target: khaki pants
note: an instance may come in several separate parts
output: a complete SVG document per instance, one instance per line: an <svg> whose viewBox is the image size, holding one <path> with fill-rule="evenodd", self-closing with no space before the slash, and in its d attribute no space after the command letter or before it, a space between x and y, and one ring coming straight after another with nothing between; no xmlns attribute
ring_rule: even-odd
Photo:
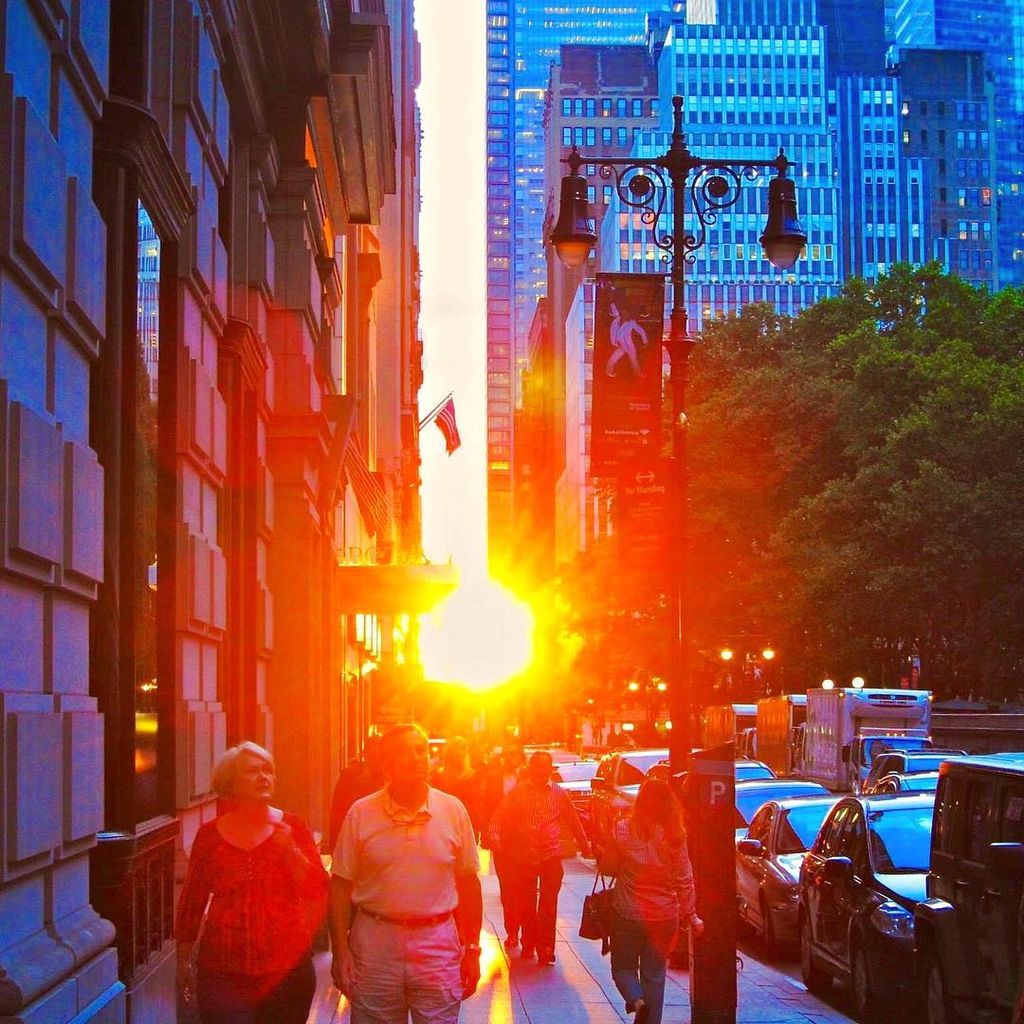
<svg viewBox="0 0 1024 1024"><path fill-rule="evenodd" d="M461 1000L461 948L454 917L436 925L411 927L388 923L357 913L349 939L355 965L355 974L351 1002L351 1024L406 1024L411 1013L413 1024L457 1024Z"/></svg>

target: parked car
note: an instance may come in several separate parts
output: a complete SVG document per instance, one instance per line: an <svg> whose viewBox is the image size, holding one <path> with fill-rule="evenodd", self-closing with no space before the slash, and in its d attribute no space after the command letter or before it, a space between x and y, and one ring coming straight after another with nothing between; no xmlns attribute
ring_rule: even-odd
<svg viewBox="0 0 1024 1024"><path fill-rule="evenodd" d="M901 997L908 1000L916 993L914 967L914 917L916 905L924 899L929 860L934 797L931 793L894 796L848 796L840 799L827 818L801 867L798 909L798 926L801 973L808 990L819 993L831 986L834 977L850 984L858 1020L890 1022ZM888 1009L880 1008L884 998Z"/></svg>
<svg viewBox="0 0 1024 1024"><path fill-rule="evenodd" d="M555 766L551 779L567 792L579 816L584 827L591 836L591 806L593 795L591 782L599 766L599 762L595 760L585 760L559 764Z"/></svg>
<svg viewBox="0 0 1024 1024"><path fill-rule="evenodd" d="M865 795L882 795L888 793L923 792L936 792L939 776L938 771L923 771L904 774L892 772L882 776L873 783L870 788L865 790Z"/></svg>
<svg viewBox="0 0 1024 1024"><path fill-rule="evenodd" d="M550 755L554 764L558 765L580 761L580 755L558 744L530 744L523 747L524 754L527 759L534 753L543 751Z"/></svg>
<svg viewBox="0 0 1024 1024"><path fill-rule="evenodd" d="M649 770L655 765L668 757L668 748L652 748L620 751L607 754L601 760L591 783L593 794L591 805L592 838L599 844L607 843L615 823L630 812L640 785Z"/></svg>
<svg viewBox="0 0 1024 1024"><path fill-rule="evenodd" d="M868 774L861 788L866 793L873 784L883 776L892 773L903 775L927 771L937 771L943 761L959 756L966 756L965 750L930 748L924 750L909 750L893 749L884 751L875 755Z"/></svg>
<svg viewBox="0 0 1024 1024"><path fill-rule="evenodd" d="M1008 753L972 757L944 764L940 767L926 899L915 908L915 937L918 980L925 993L924 1014L927 1024L1008 1022L1017 990L1024 929L1021 913L1024 888L1024 753Z"/></svg>
<svg viewBox="0 0 1024 1024"><path fill-rule="evenodd" d="M752 759L738 759L735 766L735 776L737 781L768 779L773 779L777 777L775 772L764 762Z"/></svg>
<svg viewBox="0 0 1024 1024"><path fill-rule="evenodd" d="M760 932L768 952L775 952L785 943L795 942L797 935L797 908L800 867L825 818L838 799L834 794L824 797L813 796L769 800L754 814L745 837L738 842L736 859L738 915L741 920Z"/></svg>
<svg viewBox="0 0 1024 1024"><path fill-rule="evenodd" d="M827 796L830 792L824 787L811 781L788 779L762 779L737 782L735 788L736 814L736 836L737 842L746 836L748 826L758 810L768 801L803 796Z"/></svg>
<svg viewBox="0 0 1024 1024"><path fill-rule="evenodd" d="M777 777L770 767L763 762L755 760L740 759L735 762L735 775L736 781L744 781L758 779L773 779ZM663 761L651 767L646 775L651 778L660 778L670 781L674 778L685 777L686 772L673 773L668 761ZM699 753L696 749L693 753Z"/></svg>

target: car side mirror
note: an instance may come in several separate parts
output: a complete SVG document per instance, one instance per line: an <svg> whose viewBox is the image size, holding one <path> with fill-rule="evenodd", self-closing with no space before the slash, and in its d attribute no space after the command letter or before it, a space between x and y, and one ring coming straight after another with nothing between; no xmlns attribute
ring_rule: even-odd
<svg viewBox="0 0 1024 1024"><path fill-rule="evenodd" d="M841 856L836 856L826 860L823 867L824 876L827 881L834 882L842 882L847 881L852 877L853 871L853 866L852 861L849 857Z"/></svg>
<svg viewBox="0 0 1024 1024"><path fill-rule="evenodd" d="M737 845L737 852L752 857L762 857L764 854L764 848L762 842L756 839L744 838Z"/></svg>
<svg viewBox="0 0 1024 1024"><path fill-rule="evenodd" d="M1024 843L1002 842L989 844L989 862L991 871L995 874L1004 878L1019 879L1024 878Z"/></svg>
<svg viewBox="0 0 1024 1024"><path fill-rule="evenodd" d="M850 763L851 757L851 746L849 743L842 746L842 762L846 764Z"/></svg>

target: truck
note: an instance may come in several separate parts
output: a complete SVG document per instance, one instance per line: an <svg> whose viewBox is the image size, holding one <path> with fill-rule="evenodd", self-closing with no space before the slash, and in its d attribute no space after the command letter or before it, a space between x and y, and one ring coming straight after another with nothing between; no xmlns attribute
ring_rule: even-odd
<svg viewBox="0 0 1024 1024"><path fill-rule="evenodd" d="M797 757L798 743L806 717L807 693L778 694L757 701L756 717L757 753L759 758L771 767L777 776L793 775L799 764Z"/></svg>
<svg viewBox="0 0 1024 1024"><path fill-rule="evenodd" d="M807 690L801 777L820 783L835 792L851 791L859 792L875 754L890 749L916 750L930 747L931 693L925 690L866 688L819 688Z"/></svg>
<svg viewBox="0 0 1024 1024"><path fill-rule="evenodd" d="M702 742L705 749L731 742L736 744L738 752L741 738L746 731L756 727L756 705L750 704L735 703L731 704L707 706L702 717Z"/></svg>

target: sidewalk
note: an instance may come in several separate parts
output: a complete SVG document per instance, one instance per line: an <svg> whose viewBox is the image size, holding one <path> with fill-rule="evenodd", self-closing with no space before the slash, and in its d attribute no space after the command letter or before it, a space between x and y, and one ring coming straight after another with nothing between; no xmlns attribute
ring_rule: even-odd
<svg viewBox="0 0 1024 1024"><path fill-rule="evenodd" d="M600 943L578 938L577 931L583 898L590 890L594 876L590 868L580 861L565 861L566 874L559 902L557 963L552 967L507 956L502 946L501 912L496 879L486 863L482 880L484 896L484 934L482 938L482 981L475 996L462 1005L461 1024L626 1024L633 1019L625 1013L621 998L611 982L608 958L600 956ZM743 970L738 976L738 1024L844 1024L850 1019L803 990L802 986L746 956ZM348 1024L347 1002L329 984L329 954L322 954L317 959L318 987L308 1024ZM688 973L669 969L664 1024L683 1024L690 1021Z"/></svg>

